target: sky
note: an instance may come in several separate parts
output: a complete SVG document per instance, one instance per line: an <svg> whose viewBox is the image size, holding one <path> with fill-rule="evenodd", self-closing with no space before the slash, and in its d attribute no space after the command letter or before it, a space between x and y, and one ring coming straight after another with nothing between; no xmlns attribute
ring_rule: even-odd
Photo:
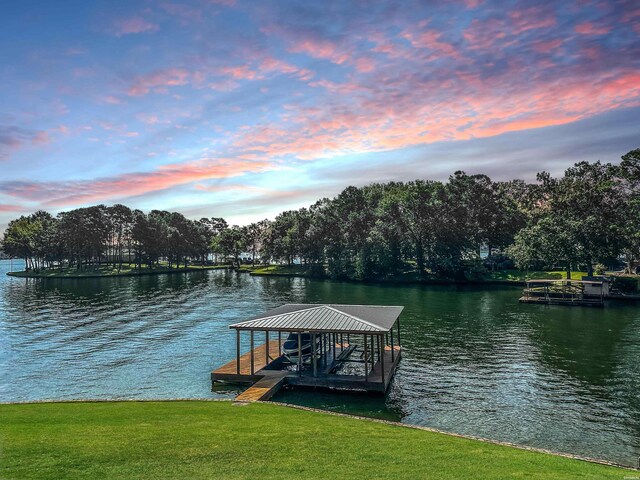
<svg viewBox="0 0 640 480"><path fill-rule="evenodd" d="M306 206L323 197L336 195L347 186L416 178L444 180L456 170L487 174L497 181L518 178L534 181L536 172L547 170L556 175L579 160L615 162L627 151L640 147L640 2L579 1L575 2L462 0L438 1L272 1L214 0L44 1L3 2L0 31L0 232L12 218L41 209L55 212L88 205L122 203L135 208L179 211L192 218L221 216L238 225L274 216L281 211Z"/></svg>

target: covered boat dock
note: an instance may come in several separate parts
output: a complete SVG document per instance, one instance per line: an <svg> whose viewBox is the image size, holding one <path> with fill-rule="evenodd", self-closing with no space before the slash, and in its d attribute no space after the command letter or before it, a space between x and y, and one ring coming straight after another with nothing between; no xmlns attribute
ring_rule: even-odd
<svg viewBox="0 0 640 480"><path fill-rule="evenodd" d="M396 370L401 354L400 315L404 307L393 306L318 304L286 304L245 321L229 326L236 331L236 358L211 373L212 382L241 383L254 384L239 396L237 400L267 400L284 385L377 392L385 393ZM311 338L311 345L318 345L305 360L299 354L295 364L282 354L282 346L287 337L297 338L297 345L302 345L303 334ZM249 333L249 352L241 353L241 337L242 333ZM263 338L265 342L256 347L256 337Z"/></svg>

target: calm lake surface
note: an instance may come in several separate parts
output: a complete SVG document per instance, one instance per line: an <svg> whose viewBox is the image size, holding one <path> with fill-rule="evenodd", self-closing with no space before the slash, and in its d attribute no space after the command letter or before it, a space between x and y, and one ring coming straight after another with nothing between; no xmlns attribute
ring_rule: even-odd
<svg viewBox="0 0 640 480"><path fill-rule="evenodd" d="M227 271L106 279L62 280L21 279L8 277L9 261L0 261L0 401L100 398L210 398L236 395L234 391L211 392L209 372L235 357L235 337L227 325L285 302L377 304L405 305L402 321L403 359L387 397L284 390L274 400L396 420L466 434L573 453L635 465L640 454L640 309L637 304L613 305L603 309L552 307L518 304L520 288L502 287L489 288L380 286L280 278L252 277ZM14 269L22 269L21 262L14 262Z"/></svg>

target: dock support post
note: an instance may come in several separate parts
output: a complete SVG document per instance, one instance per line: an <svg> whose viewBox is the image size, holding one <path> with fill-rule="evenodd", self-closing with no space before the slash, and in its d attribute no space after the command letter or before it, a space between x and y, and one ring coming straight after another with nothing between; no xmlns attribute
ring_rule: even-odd
<svg viewBox="0 0 640 480"><path fill-rule="evenodd" d="M254 349L254 332L252 329L250 332L250 346L251 350L250 359L250 369L251 375L254 375L255 368Z"/></svg>
<svg viewBox="0 0 640 480"><path fill-rule="evenodd" d="M372 335L370 336L371 352L370 356L371 358L371 369L373 370L375 363L375 353L374 336Z"/></svg>
<svg viewBox="0 0 640 480"><path fill-rule="evenodd" d="M384 348L380 355L381 359L381 376L383 387L385 384L385 364L384 359L385 355ZM378 339L381 340L381 338Z"/></svg>
<svg viewBox="0 0 640 480"><path fill-rule="evenodd" d="M400 318L397 319L398 337L398 346L401 347L401 343L400 328Z"/></svg>
<svg viewBox="0 0 640 480"><path fill-rule="evenodd" d="M266 350L265 351L265 366L269 364L270 355L269 348L269 331L265 331Z"/></svg>
<svg viewBox="0 0 640 480"><path fill-rule="evenodd" d="M237 373L239 376L241 372L240 357L240 330L236 329L236 357Z"/></svg>
<svg viewBox="0 0 640 480"><path fill-rule="evenodd" d="M316 333L312 333L311 336L311 356L313 368L313 376L316 377L317 375L317 364L316 343Z"/></svg>
<svg viewBox="0 0 640 480"><path fill-rule="evenodd" d="M327 343L328 339L328 335L324 334L322 335L323 343L323 351L322 349L323 355L323 364L326 368L327 364L327 356L329 352L329 346Z"/></svg>
<svg viewBox="0 0 640 480"><path fill-rule="evenodd" d="M392 362L395 360L394 345L393 326L392 327L390 331L391 352L391 356Z"/></svg>
<svg viewBox="0 0 640 480"><path fill-rule="evenodd" d="M301 375L302 369L302 359L301 344L302 346L301 337L301 333L298 333L298 375Z"/></svg>
<svg viewBox="0 0 640 480"><path fill-rule="evenodd" d="M368 366L369 368L368 361L368 349L367 334L363 335L364 339L364 358L365 378L365 382L368 382Z"/></svg>
<svg viewBox="0 0 640 480"><path fill-rule="evenodd" d="M281 331L278 331L278 356L280 356L281 355L282 345Z"/></svg>
<svg viewBox="0 0 640 480"><path fill-rule="evenodd" d="M333 336L333 343L332 341L333 349L333 359L335 362L336 356L336 341L337 343L336 333L334 333Z"/></svg>

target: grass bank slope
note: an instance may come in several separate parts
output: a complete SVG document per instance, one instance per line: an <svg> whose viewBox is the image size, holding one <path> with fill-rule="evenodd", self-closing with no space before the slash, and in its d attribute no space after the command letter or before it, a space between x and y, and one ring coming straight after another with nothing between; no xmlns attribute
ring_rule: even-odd
<svg viewBox="0 0 640 480"><path fill-rule="evenodd" d="M546 454L533 452L414 429L266 404L235 405L230 402L163 402L48 403L42 404L0 405L0 478L222 478L237 479L274 478L296 478L490 479L498 478L559 479L620 479L635 472Z"/></svg>

